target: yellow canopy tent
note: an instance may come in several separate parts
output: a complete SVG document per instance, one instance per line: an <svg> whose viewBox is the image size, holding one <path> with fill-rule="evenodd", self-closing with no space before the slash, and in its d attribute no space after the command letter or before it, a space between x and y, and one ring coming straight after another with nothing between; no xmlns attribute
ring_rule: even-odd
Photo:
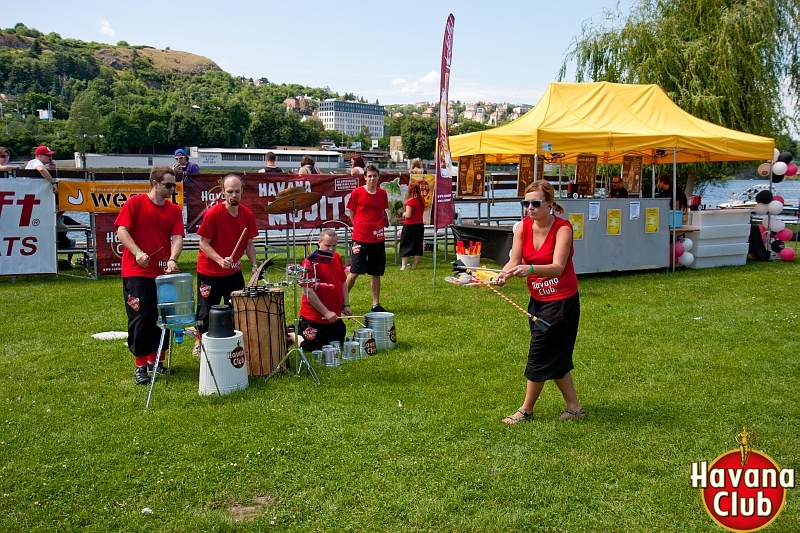
<svg viewBox="0 0 800 533"><path fill-rule="evenodd" d="M604 82L590 83L559 83L552 82L535 108L514 122L489 130L450 137L451 157L479 154L485 154L487 162L517 163L521 154L536 154L564 162L573 162L578 154L593 154L598 156L598 163L620 164L624 155L643 155L645 163L673 163L673 148L678 163L773 159L775 143L773 139L739 132L704 121L682 110L656 85L633 85Z"/></svg>

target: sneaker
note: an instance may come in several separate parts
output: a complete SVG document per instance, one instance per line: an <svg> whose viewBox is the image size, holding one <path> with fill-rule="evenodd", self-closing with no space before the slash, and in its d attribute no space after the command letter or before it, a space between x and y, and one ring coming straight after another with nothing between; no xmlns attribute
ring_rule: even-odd
<svg viewBox="0 0 800 533"><path fill-rule="evenodd" d="M148 376L148 372L147 367L143 366L136 366L135 369L135 384L140 385L146 384L151 380Z"/></svg>
<svg viewBox="0 0 800 533"><path fill-rule="evenodd" d="M373 305L371 309L372 312L387 312L385 308L384 308L379 304L375 305Z"/></svg>
<svg viewBox="0 0 800 533"><path fill-rule="evenodd" d="M161 375L166 375L168 370L163 364L164 363L159 361L156 372ZM153 363L148 363L147 367L147 371L152 374L154 365ZM171 375L175 373L174 369L169 369L169 374Z"/></svg>

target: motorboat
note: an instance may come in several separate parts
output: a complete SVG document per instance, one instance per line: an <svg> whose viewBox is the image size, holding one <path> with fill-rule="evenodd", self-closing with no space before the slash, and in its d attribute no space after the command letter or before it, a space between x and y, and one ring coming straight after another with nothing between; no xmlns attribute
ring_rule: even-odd
<svg viewBox="0 0 800 533"><path fill-rule="evenodd" d="M761 192L770 190L770 184L757 184L747 188L740 194L732 193L732 197L730 201L719 204L717 207L724 209L748 209L752 211L756 205L756 196ZM781 215L786 216L793 217L797 216L798 210L797 206L790 204L784 198L784 208ZM780 194L773 190L773 194Z"/></svg>

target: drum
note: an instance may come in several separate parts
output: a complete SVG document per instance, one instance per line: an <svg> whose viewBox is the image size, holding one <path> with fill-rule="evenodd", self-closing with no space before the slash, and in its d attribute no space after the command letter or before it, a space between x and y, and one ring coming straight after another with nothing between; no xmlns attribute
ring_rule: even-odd
<svg viewBox="0 0 800 533"><path fill-rule="evenodd" d="M369 312L364 315L366 327L373 330L377 350L380 351L389 349L393 349L397 347L397 341L396 330L394 322L394 314L387 312Z"/></svg>
<svg viewBox="0 0 800 533"><path fill-rule="evenodd" d="M251 291L235 291L231 294L235 329L242 332L247 362L247 375L252 376L268 376L280 363L287 351L284 300L284 294L282 290L271 289L257 292ZM283 364L277 372L282 373L288 371Z"/></svg>
<svg viewBox="0 0 800 533"><path fill-rule="evenodd" d="M355 339L359 344L360 348L360 358L364 358L377 354L377 348L374 336L374 331L369 328L359 328L354 331Z"/></svg>

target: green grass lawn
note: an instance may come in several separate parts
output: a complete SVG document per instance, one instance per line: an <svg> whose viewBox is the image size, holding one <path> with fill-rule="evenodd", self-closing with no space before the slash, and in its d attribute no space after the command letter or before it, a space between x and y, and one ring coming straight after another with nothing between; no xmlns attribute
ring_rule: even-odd
<svg viewBox="0 0 800 533"><path fill-rule="evenodd" d="M391 263L383 280L381 303L395 315L400 347L332 370L318 366L319 387L308 377L279 376L267 382L252 378L249 389L221 397L198 396L199 361L191 355L191 340L174 349L175 376L157 381L149 411L143 413L146 388L133 383L133 359L123 341L94 341L91 333L127 329L119 278L95 281L52 276L0 279L0 531L476 531L676 531L721 531L707 514L690 480L692 461L710 461L737 446L734 437L744 423L759 434L754 447L773 458L782 468L798 468L800 441L800 329L799 324L800 262L749 263L744 267L581 276L582 318L575 355L574 380L588 419L584 421L558 422L564 403L554 384L547 383L531 423L507 427L499 420L521 406L525 383L522 375L529 339L526 317L487 289L455 286L443 281L451 272L441 256L435 288L430 253L417 271L401 271ZM796 489L789 489L784 511L766 531L800 530L800 501ZM355 314L367 312L369 283L362 277L351 295ZM529 299L522 280L514 280L500 290L524 307ZM193 272L196 253L185 252L180 267ZM291 321L291 295L285 305Z"/></svg>

